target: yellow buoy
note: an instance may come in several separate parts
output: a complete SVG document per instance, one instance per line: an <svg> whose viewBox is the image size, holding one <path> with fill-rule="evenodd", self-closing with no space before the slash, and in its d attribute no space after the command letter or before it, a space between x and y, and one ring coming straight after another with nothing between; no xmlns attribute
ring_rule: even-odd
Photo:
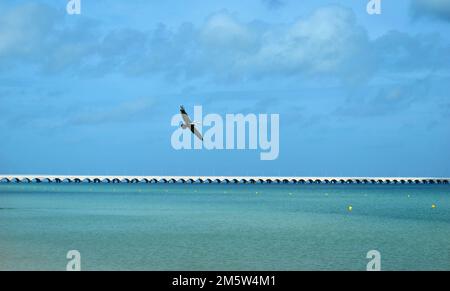
<svg viewBox="0 0 450 291"><path fill-rule="evenodd" d="M435 206L437 205L433 204L431 206L433 209L437 207Z"/></svg>
<svg viewBox="0 0 450 291"><path fill-rule="evenodd" d="M353 207L351 205L349 206L348 207L348 211L352 211Z"/></svg>

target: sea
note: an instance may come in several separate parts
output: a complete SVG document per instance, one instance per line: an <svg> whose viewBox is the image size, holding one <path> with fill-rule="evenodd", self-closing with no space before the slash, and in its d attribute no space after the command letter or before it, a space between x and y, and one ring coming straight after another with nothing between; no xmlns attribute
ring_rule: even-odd
<svg viewBox="0 0 450 291"><path fill-rule="evenodd" d="M1 183L0 188L0 270L65 270L72 259L66 255L72 250L79 251L81 270L268 270L365 270L373 258L367 254L375 250L379 256L381 270L450 270L450 186L433 184L406 185L316 184L110 184Z"/></svg>

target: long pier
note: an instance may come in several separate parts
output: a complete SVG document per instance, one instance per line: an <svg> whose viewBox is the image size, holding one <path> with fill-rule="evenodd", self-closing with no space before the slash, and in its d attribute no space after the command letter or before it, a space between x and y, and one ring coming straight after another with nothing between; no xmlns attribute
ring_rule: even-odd
<svg viewBox="0 0 450 291"><path fill-rule="evenodd" d="M85 176L81 175L0 175L0 183L212 183L235 184L254 184L258 183L265 184L362 184L450 184L450 178L422 177L286 177L236 176L108 176L103 176L91 175Z"/></svg>

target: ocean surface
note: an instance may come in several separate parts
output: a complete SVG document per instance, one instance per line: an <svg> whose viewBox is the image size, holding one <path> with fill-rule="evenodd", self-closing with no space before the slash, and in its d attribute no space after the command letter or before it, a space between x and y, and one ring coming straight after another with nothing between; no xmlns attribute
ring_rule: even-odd
<svg viewBox="0 0 450 291"><path fill-rule="evenodd" d="M377 250L381 253L381 270L450 270L450 186L445 185L249 185L193 184L42 184L0 184L0 270L66 270L68 250L78 250L81 254L81 270L365 270L369 259L365 258L368 251Z"/></svg>

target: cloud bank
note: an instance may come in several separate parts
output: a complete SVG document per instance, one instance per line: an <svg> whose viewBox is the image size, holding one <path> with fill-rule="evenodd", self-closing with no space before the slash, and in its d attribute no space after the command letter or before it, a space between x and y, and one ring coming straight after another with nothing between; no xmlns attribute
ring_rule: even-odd
<svg viewBox="0 0 450 291"><path fill-rule="evenodd" d="M227 11L220 11L211 15L200 25L196 26L191 23L185 23L175 28L161 24L150 30L138 30L124 27L106 29L92 20L80 17L75 21L69 16L59 13L49 6L33 4L24 4L0 10L0 72L27 67L50 74L68 72L72 74L103 76L109 74L120 74L130 77L142 77L160 75L170 80L206 78L218 81L237 81L255 79L284 77L309 78L323 77L347 83L355 83L367 81L378 71L402 72L426 69L430 64L443 67L450 62L448 55L444 53L449 45L443 45L438 36L420 35L414 36L394 31L374 40L369 39L366 29L359 25L352 10L337 6L326 6L318 9L308 16L291 23L241 22L237 16ZM427 3L436 3L448 7L443 1L436 0ZM415 5L426 5L421 1L415 1Z"/></svg>
<svg viewBox="0 0 450 291"><path fill-rule="evenodd" d="M20 66L31 66L44 72L57 73L70 70L80 74L99 74L119 73L129 76L143 76L153 74L161 74L171 78L188 78L208 77L220 80L238 80L277 75L286 76L302 76L331 75L340 78L359 78L371 72L353 73L363 63L367 63L367 51L370 51L370 44L365 30L356 23L355 15L349 10L336 6L320 8L308 17L289 24L270 24L257 21L246 23L240 22L237 17L226 11L221 11L212 15L199 27L186 23L176 28L171 28L162 24L149 31L142 31L125 28L103 30L93 22L85 18L81 21L71 22L67 16L61 15L48 5L27 4L1 10L0 15L0 68L13 69Z"/></svg>

